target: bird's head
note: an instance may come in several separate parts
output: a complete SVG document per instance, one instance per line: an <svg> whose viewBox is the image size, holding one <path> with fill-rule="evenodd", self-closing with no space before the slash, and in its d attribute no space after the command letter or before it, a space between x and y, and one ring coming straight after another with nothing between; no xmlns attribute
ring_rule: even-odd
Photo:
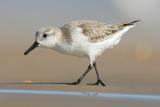
<svg viewBox="0 0 160 107"><path fill-rule="evenodd" d="M36 30L35 37L35 41L31 47L23 54L26 55L34 49L38 47L51 48L53 48L60 38L62 33L61 34L61 30L59 28L47 27L43 27L45 28L40 28L37 32Z"/></svg>

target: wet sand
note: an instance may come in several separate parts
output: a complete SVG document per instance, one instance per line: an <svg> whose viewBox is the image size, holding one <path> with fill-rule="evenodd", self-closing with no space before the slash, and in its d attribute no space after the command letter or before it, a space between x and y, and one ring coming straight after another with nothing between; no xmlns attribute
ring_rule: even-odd
<svg viewBox="0 0 160 107"><path fill-rule="evenodd" d="M106 87L87 86L84 84L95 82L96 80L95 72L91 71L82 82L81 85L75 86L62 85L52 84L16 84L0 84L0 105L3 107L51 107L55 106L60 107L98 107L96 106L105 107L159 107L160 103L160 88L159 81L160 83L159 73L159 57L153 57L153 59L145 62L141 62L137 61L134 57L119 50L114 49L105 54L101 56L98 60L98 66L101 76L103 80L107 85ZM40 82L49 82L53 81L58 82L71 82L75 80L82 75L88 64L88 60L65 55L58 54L58 53L47 50L40 49L35 50L32 54L28 56L23 55L24 48L20 48L18 49L9 49L2 51L0 64L1 68L1 75L0 82Z"/></svg>

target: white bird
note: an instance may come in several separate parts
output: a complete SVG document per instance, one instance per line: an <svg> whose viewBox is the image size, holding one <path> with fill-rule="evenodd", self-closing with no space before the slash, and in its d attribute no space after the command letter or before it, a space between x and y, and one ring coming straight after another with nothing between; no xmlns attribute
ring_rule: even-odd
<svg viewBox="0 0 160 107"><path fill-rule="evenodd" d="M52 27L47 27L41 28L37 31L36 32L35 37L35 41L31 47L24 53L26 55L36 47L40 47L52 49L57 51L61 53L84 57L88 58L90 61L90 63L87 69L83 75L76 81L71 83L67 83L67 84L74 85L79 84L89 71L94 67L96 72L97 77L97 81L94 83L89 85L97 85L102 84L100 85L105 86L100 77L98 71L96 64L96 58L100 55L107 49L111 48L116 45L118 44L121 39L123 34L127 31L134 26L134 23L140 21L138 20L128 23L122 23L110 25L108 25L104 23L96 21L82 20L80 21L74 21L67 24L66 24L60 28Z"/></svg>

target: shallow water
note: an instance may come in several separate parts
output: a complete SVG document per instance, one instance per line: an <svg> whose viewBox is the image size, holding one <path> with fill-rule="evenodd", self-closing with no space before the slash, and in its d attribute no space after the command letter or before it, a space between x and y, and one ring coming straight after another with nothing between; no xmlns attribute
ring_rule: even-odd
<svg viewBox="0 0 160 107"><path fill-rule="evenodd" d="M62 107L70 106L70 107L74 106L78 107L85 106L91 107L89 106L95 107L99 106L104 107L133 107L137 106L142 107L159 107L160 103L160 94L155 93L155 91L138 89L137 90L114 87L108 86L109 87L85 86L81 85L77 86L67 85L43 84L45 85L39 84L18 84L20 85L12 84L1 84L0 87L0 105L4 107L45 107L43 106L51 107L55 106Z"/></svg>

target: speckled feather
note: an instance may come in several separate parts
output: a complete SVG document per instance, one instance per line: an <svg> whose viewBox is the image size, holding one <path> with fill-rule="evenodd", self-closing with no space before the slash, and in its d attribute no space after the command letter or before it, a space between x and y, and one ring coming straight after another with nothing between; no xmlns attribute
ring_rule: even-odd
<svg viewBox="0 0 160 107"><path fill-rule="evenodd" d="M75 21L64 25L61 29L66 40L66 41L71 42L72 40L71 35L70 35L72 30L78 27L82 29L82 33L87 37L89 41L93 42L97 42L105 40L112 37L112 35L118 32L119 31L124 29L126 27L131 25L126 23L125 23L110 25L108 25L104 23L96 21Z"/></svg>

